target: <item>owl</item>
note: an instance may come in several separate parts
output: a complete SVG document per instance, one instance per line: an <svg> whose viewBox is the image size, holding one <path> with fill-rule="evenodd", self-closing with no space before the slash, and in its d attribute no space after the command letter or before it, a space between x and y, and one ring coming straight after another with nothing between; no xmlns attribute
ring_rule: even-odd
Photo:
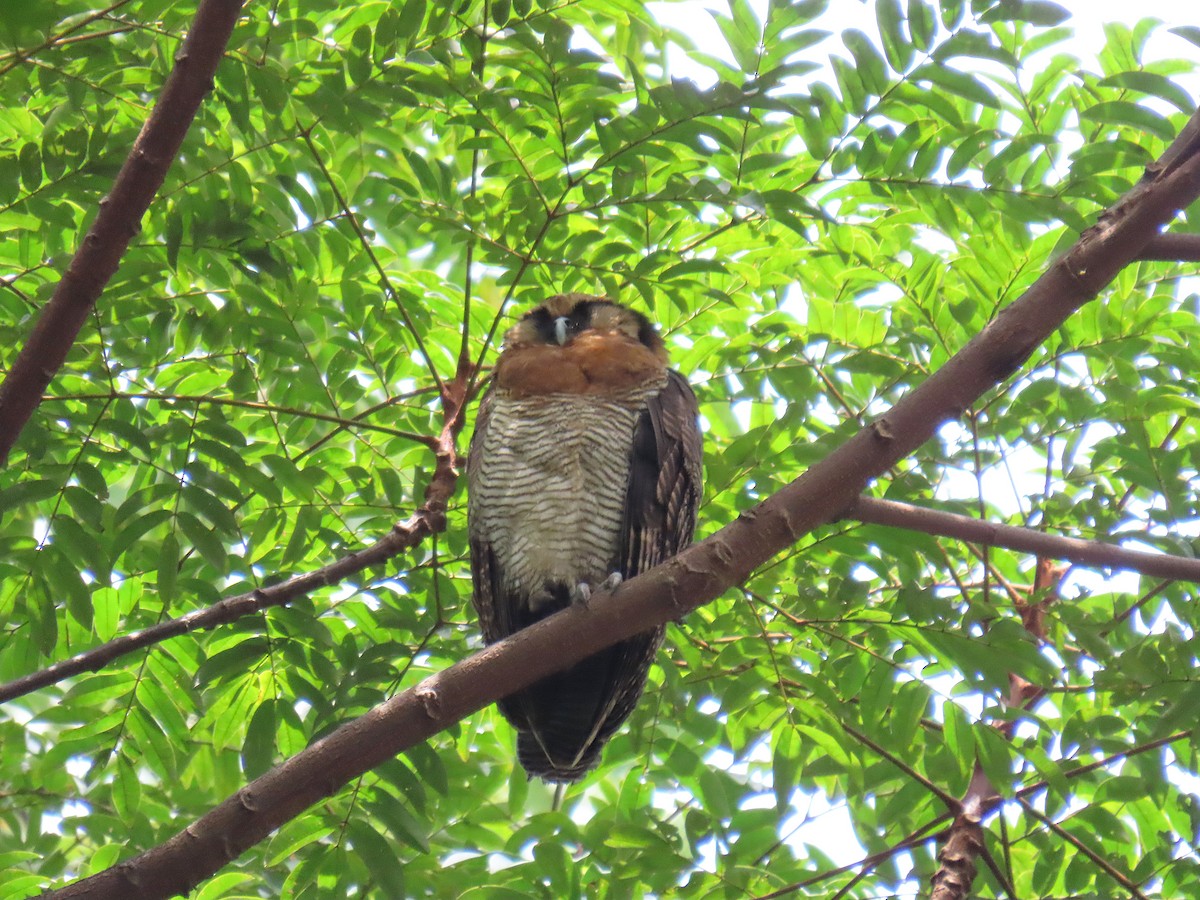
<svg viewBox="0 0 1200 900"><path fill-rule="evenodd" d="M526 314L506 334L489 389L479 409L468 458L468 524L474 602L486 643L493 643L567 606L663 562L692 543L702 484L702 449L697 402L686 380L669 368L664 342L645 316L601 296L558 294ZM636 706L664 632L661 626L614 645L499 702L500 710L517 731L517 755L528 776L559 783L576 781L597 764L603 747Z"/></svg>

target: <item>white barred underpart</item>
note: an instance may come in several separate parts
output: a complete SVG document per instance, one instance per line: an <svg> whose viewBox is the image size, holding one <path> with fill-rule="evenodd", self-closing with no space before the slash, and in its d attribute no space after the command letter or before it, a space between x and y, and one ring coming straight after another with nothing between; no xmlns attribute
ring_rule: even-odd
<svg viewBox="0 0 1200 900"><path fill-rule="evenodd" d="M557 582L572 588L583 582L597 588L608 576L617 552L626 496L632 435L638 418L649 398L661 391L662 382L609 397L558 394L519 399L495 397L482 449L482 468L469 496L469 519L472 536L491 544L503 575L502 589L528 598L529 607L535 611L551 599L546 582Z"/></svg>

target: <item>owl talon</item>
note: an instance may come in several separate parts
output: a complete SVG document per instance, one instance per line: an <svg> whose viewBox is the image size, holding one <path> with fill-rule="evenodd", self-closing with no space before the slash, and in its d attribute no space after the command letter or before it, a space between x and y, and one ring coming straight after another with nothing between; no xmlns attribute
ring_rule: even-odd
<svg viewBox="0 0 1200 900"><path fill-rule="evenodd" d="M571 601L588 607L593 594L593 588L589 583L581 582L574 586L571 592ZM623 582L623 576L618 572L613 572L599 585L598 590L602 592L611 592Z"/></svg>

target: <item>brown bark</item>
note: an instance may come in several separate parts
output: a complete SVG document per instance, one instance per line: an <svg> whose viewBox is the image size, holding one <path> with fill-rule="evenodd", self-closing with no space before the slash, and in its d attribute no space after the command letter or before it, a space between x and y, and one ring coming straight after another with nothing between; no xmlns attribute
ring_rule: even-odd
<svg viewBox="0 0 1200 900"><path fill-rule="evenodd" d="M993 547L1000 547L1081 564L1134 571L1156 578L1200 582L1200 559L1126 549L1106 543L1048 534L1029 529L990 522L963 515L939 511L871 497L861 497L844 517L866 523L899 528L952 538Z"/></svg>
<svg viewBox="0 0 1200 900"><path fill-rule="evenodd" d="M995 800L995 791L981 769L977 766L961 806L938 857L941 866L932 878L930 900L966 900L977 871L975 861L984 850L981 822L984 813Z"/></svg>
<svg viewBox="0 0 1200 900"><path fill-rule="evenodd" d="M157 103L121 169L108 196L101 201L98 214L0 387L0 466L5 463L20 434L64 360L104 287L115 273L128 244L139 231L141 219L162 184L203 99L212 88L214 76L245 0L203 0Z"/></svg>
<svg viewBox="0 0 1200 900"><path fill-rule="evenodd" d="M1138 256L1138 260L1193 262L1200 261L1200 234L1165 233L1157 235L1149 241Z"/></svg>
<svg viewBox="0 0 1200 900"><path fill-rule="evenodd" d="M874 477L930 439L940 424L963 411L1022 364L1035 348L1135 258L1152 236L1200 194L1200 114L1196 114L1158 164L1025 293L931 377L886 414L784 488L687 551L584 606L573 606L484 650L404 691L258 778L162 844L130 860L46 896L62 898L151 898L183 893L294 816L359 775L488 704L613 643L666 622L708 602L815 527L843 516Z"/></svg>

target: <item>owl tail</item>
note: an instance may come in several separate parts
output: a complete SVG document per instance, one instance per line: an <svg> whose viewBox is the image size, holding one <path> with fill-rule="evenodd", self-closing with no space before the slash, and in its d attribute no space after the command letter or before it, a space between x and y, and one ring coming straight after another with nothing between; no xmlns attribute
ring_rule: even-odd
<svg viewBox="0 0 1200 900"><path fill-rule="evenodd" d="M549 677L521 693L518 702L525 719L518 727L518 759L529 775L553 782L577 781L598 764L602 748L625 715L613 716L612 668L618 648L610 648L585 659L568 670Z"/></svg>
<svg viewBox="0 0 1200 900"><path fill-rule="evenodd" d="M555 783L568 783L578 781L599 762L600 747L593 747L574 766L555 761L549 756L534 732L526 731L518 733L517 746L517 754L520 763L530 778L538 777L545 781Z"/></svg>

